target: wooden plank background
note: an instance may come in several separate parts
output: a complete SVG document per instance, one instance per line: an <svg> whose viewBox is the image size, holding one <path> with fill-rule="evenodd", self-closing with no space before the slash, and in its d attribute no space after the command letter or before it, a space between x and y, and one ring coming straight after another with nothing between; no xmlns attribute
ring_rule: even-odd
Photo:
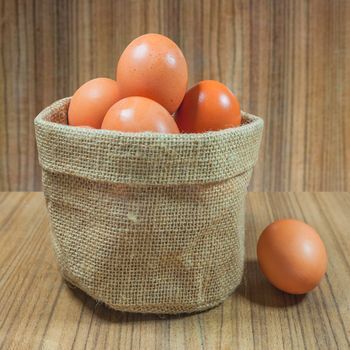
<svg viewBox="0 0 350 350"><path fill-rule="evenodd" d="M264 0L242 1L181 1L169 0L119 1L107 0L85 1L53 0L49 1L19 0L15 1L1 0L0 8L0 190L41 190L40 173L33 134L33 119L41 109L55 100L72 94L81 83L98 76L114 77L116 60L126 45L134 38L146 32L159 32L169 36L180 45L189 63L191 84L202 79L218 79L228 85L238 96L244 110L261 116L265 119L266 127L259 160L250 187L254 191L341 191L350 189L350 78L350 0L273 1Z"/></svg>

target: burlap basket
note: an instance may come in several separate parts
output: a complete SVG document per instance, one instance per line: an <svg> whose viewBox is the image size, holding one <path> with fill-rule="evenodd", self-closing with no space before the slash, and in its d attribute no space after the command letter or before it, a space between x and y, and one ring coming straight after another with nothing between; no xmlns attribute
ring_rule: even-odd
<svg viewBox="0 0 350 350"><path fill-rule="evenodd" d="M43 170L43 187L52 225L52 240L55 253L64 278L94 298L117 310L134 312L167 314L186 313L208 309L222 302L239 285L243 272L244 248L244 201L253 166L256 161L264 122L259 118L243 112L244 124L238 128L200 134L187 134L171 135L151 133L141 133L137 134L77 128L66 126L69 97L56 102L42 111L35 119L35 127L40 163Z"/></svg>

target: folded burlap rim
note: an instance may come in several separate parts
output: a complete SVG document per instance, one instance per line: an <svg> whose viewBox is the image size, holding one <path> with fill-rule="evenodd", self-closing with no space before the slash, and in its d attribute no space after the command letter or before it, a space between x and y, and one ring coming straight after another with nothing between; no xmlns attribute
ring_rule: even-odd
<svg viewBox="0 0 350 350"><path fill-rule="evenodd" d="M39 153L39 160L44 170L65 174L74 175L92 180L123 184L128 184L131 180L134 185L167 185L202 184L222 181L244 172L252 168L256 162L257 156L255 145L260 143L263 126L263 119L242 111L242 123L240 127L195 134L163 134L147 132L141 133L134 133L72 127L67 125L67 113L70 97L59 100L43 110L35 119L36 137L43 137L50 142L38 143L39 147L45 147L44 151ZM132 137L132 143L127 141ZM121 158L124 163L121 167Z"/></svg>

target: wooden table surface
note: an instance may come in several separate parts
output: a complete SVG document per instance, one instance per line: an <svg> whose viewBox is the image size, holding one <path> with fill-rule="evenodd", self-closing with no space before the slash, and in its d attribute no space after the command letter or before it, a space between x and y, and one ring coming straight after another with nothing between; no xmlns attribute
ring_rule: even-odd
<svg viewBox="0 0 350 350"><path fill-rule="evenodd" d="M181 349L315 349L349 349L350 345L350 214L350 193L248 193L246 216L246 270L241 286L222 305L206 312L184 316L163 317L116 312L108 309L78 290L69 288L62 280L51 249L49 237L49 222L42 193L0 193L0 349L7 349L168 349L172 348ZM261 275L256 262L255 249L258 235L267 224L276 219L290 217L303 220L315 227L325 243L329 256L328 272L319 287L305 296L294 296L285 294L273 288Z"/></svg>

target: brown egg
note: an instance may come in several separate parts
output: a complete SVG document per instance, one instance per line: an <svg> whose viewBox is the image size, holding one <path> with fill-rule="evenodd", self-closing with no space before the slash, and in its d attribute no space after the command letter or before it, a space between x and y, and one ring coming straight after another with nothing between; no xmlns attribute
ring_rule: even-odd
<svg viewBox="0 0 350 350"><path fill-rule="evenodd" d="M180 133L174 119L164 107L152 100L144 97L135 96L125 98L119 101L108 110L102 124L101 129L129 132L146 132L169 133Z"/></svg>
<svg viewBox="0 0 350 350"><path fill-rule="evenodd" d="M117 65L116 77L123 97L140 96L148 98L157 102L167 109L170 114L174 113L179 106L185 94L187 86L188 74L187 64L183 54L179 47L171 39L159 34L145 34L132 41L123 52Z"/></svg>
<svg viewBox="0 0 350 350"><path fill-rule="evenodd" d="M108 78L96 78L85 83L75 92L71 99L68 112L68 124L74 126L89 126L95 128L100 128L105 114L114 103L121 99L118 85L116 81Z"/></svg>
<svg viewBox="0 0 350 350"><path fill-rule="evenodd" d="M262 233L259 239L257 247L257 254L260 268L262 272L271 283L280 290L293 294L303 294L308 292L317 286L326 272L327 266L327 255L325 247L320 237L312 227L300 221L288 219L277 221L269 225Z"/></svg>
<svg viewBox="0 0 350 350"><path fill-rule="evenodd" d="M235 95L223 84L214 80L203 80L191 88L186 94L181 105L176 113L176 122L181 132L188 133L199 133L209 131L221 130L227 128L236 127L240 125L241 121L241 116L240 105Z"/></svg>

